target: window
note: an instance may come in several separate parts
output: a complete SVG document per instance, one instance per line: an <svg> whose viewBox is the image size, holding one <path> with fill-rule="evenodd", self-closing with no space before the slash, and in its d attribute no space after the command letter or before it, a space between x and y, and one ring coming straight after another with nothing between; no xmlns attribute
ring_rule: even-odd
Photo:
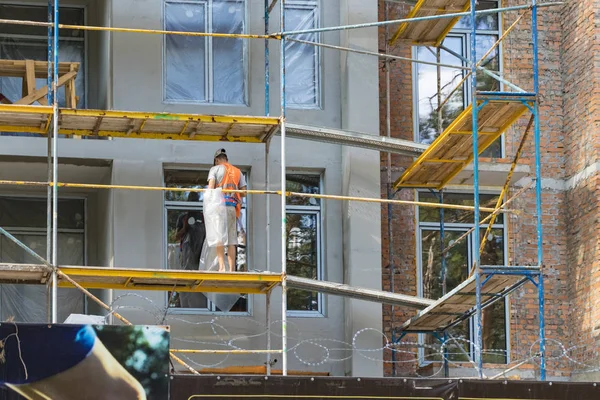
<svg viewBox="0 0 600 400"><path fill-rule="evenodd" d="M32 59L38 61L47 61L48 54L47 45L47 27L0 24L0 59L8 59L15 60ZM84 45L84 32L80 30L59 29L59 62L80 62L80 68L75 81L77 97L79 97L78 108L86 108L85 84ZM43 6L1 4L0 9L1 18L47 22L47 7ZM22 78L10 77L0 77L0 92L12 102L22 97ZM60 20L61 24L84 25L84 8L78 8L60 7ZM66 104L64 87L59 90L59 105L63 108ZM37 88L47 86L47 78L38 78L35 83ZM29 136L40 136L36 134L11 133L10 135Z"/></svg>
<svg viewBox="0 0 600 400"><path fill-rule="evenodd" d="M188 201L189 192L165 192L166 259L165 264L167 269L188 270L198 270L202 248L205 238L203 211L202 203L203 193L199 193L199 201ZM167 297L168 307L176 309L185 309L192 312L221 312L221 310L201 293L188 293L168 292ZM165 187L193 188L205 188L208 183L208 170L183 170L168 169L164 170ZM244 196L240 220L241 224L238 228L237 271L248 271L246 246L247 240L245 235L247 228L247 200ZM190 234L177 240L176 234L181 227L183 218L194 217L195 221L199 221L196 225L198 229L190 230ZM234 312L248 312L248 302L246 297L240 297L229 311Z"/></svg>
<svg viewBox="0 0 600 400"><path fill-rule="evenodd" d="M419 296L434 299L442 297L440 214L438 209L421 207L419 211L419 221L418 238L420 245L420 256L419 261L421 280ZM508 363L508 355L507 300L496 303L483 310L483 362L488 363ZM447 293L468 278L469 270L473 263L473 255L472 250L474 242L479 239L474 232L450 249L446 257L446 287ZM474 357L473 342L475 317L448 331L457 340L449 342L448 351L450 361L463 362ZM488 238L480 259L482 265L506 265L505 236L503 215L499 215ZM473 213L469 211L451 210L444 210L444 248L454 244L456 240L474 226ZM448 204L473 205L473 194L445 193L444 202ZM481 206L494 208L498 195L481 194ZM439 353L426 348L422 355L424 362L440 360ZM419 201L438 202L437 197L427 192L419 192ZM427 344L434 345L436 341L429 335L424 338ZM480 235L485 234L486 228L481 228ZM482 218L486 217L488 213L482 213Z"/></svg>
<svg viewBox="0 0 600 400"><path fill-rule="evenodd" d="M415 64L414 94L416 112L415 123L416 141L430 145L439 135L438 126L437 67L432 65ZM498 39L500 23L498 13L477 17L477 54L478 60L487 52ZM471 49L471 24L470 17L464 17L455 26L443 42L443 46L465 58L470 59ZM447 128L454 119L471 103L471 86L469 78L450 98L442 108L442 129ZM466 75L467 71L441 67L441 100L444 101ZM482 72L477 71L478 91L497 91L502 89L497 80ZM491 53L482 64L483 67L500 75L500 46ZM415 58L423 61L436 62L435 49L422 46L414 47ZM440 62L446 64L467 66L466 62L445 50L440 50ZM481 155L485 157L502 157L502 140L500 138ZM476 9L493 9L498 7L498 1L488 0L480 0Z"/></svg>
<svg viewBox="0 0 600 400"><path fill-rule="evenodd" d="M291 40L286 42L286 103L293 108L320 108L320 52L318 46L295 42ZM319 0L314 0L286 0L285 22L287 31L319 28ZM320 36L317 32L294 36L292 39L314 42L319 42Z"/></svg>
<svg viewBox="0 0 600 400"><path fill-rule="evenodd" d="M47 206L46 197L8 197L0 196L0 225L40 256L46 258L46 226ZM58 199L58 262L62 265L85 265L85 199ZM37 323L47 319L47 306L46 287L41 285L2 284L0 288L0 318L4 321L12 317L19 322ZM71 313L84 313L84 296L79 290L58 288L58 320L63 322ZM30 263L35 264L40 263L28 254L15 243L3 235L0 235L0 262L9 263Z"/></svg>
<svg viewBox="0 0 600 400"><path fill-rule="evenodd" d="M298 197L289 197L286 208L287 220L287 270L288 274L309 279L323 279L323 274L321 260L321 199ZM322 297L320 293L294 289L288 289L288 310L295 312L315 312L322 313ZM287 174L287 190L292 192L317 194L321 193L321 179L319 175L297 174Z"/></svg>
<svg viewBox="0 0 600 400"><path fill-rule="evenodd" d="M199 37L175 35L164 35L165 79L164 101L176 103L195 103L246 104L246 40L234 38ZM164 6L165 30L178 31L240 34L245 32L245 0L191 0L187 1L167 0Z"/></svg>

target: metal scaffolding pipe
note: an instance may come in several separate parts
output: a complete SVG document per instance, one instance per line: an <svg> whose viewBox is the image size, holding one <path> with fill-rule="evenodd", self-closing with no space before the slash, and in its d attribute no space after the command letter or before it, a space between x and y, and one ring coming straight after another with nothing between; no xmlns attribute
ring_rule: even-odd
<svg viewBox="0 0 600 400"><path fill-rule="evenodd" d="M55 28L53 31L53 52L52 56L53 70L52 94L53 100L53 132L52 145L53 158L52 169L53 175L52 182L58 182L58 159L57 155L58 147L58 55L59 41L58 36L59 30ZM52 264L55 268L52 272L51 284L52 286L51 296L52 300L51 313L52 314L51 323L58 323L58 298L57 289L58 279L56 269L58 265L58 186L53 184L52 204ZM58 25L59 17L59 0L54 0L54 8L53 10L55 26Z"/></svg>
<svg viewBox="0 0 600 400"><path fill-rule="evenodd" d="M539 314L540 361L540 377L543 382L546 378L546 355L544 301L543 256L543 235L542 212L541 162L541 128L539 114L539 100L534 103L534 121L535 155L536 187L537 239L537 256L538 260L537 264L540 268L538 288ZM538 4L536 0L532 0L531 4L532 8L532 31L533 53L533 77L534 79L533 90L539 97L539 58L538 23L538 8L543 4Z"/></svg>
<svg viewBox="0 0 600 400"><path fill-rule="evenodd" d="M350 52L359 54L376 56L385 59L405 61L413 63L429 65L436 66L440 66L448 68L470 71L470 67L465 67L461 65L456 65L439 63L426 61L410 58L392 55L387 53L388 49L385 53L380 53L363 50L354 49L346 47L339 46L321 43L303 40L290 38L286 38L286 40L315 46L337 50Z"/></svg>
<svg viewBox="0 0 600 400"><path fill-rule="evenodd" d="M89 31L103 31L127 33L157 34L174 35L202 37L232 38L237 39L272 39L279 40L280 36L276 34L272 35L252 34L234 34L222 33L200 32L173 31L165 30L142 29L134 28L107 27L83 25L58 24L58 29L67 29ZM27 20L0 19L0 24L48 27L54 27L54 23L50 22L43 22Z"/></svg>
<svg viewBox="0 0 600 400"><path fill-rule="evenodd" d="M415 205L425 207L470 211L476 210L473 206L468 206L452 204L443 204L418 201L396 200L349 196L317 194L294 192L287 191L282 197L297 197L349 201L405 205ZM56 186L60 187L69 188L104 189L138 190L145 191L182 192L204 192L208 189L194 188L176 188L141 186L113 185L69 183L64 183L58 182ZM52 182L18 181L4 180L0 180L0 185L29 186L54 186ZM236 190L224 189L222 193L240 193L256 195L282 195L282 191L248 190ZM519 210L507 209L502 209L497 212L520 214ZM496 212L497 210L493 208L480 208L480 211L491 212Z"/></svg>
<svg viewBox="0 0 600 400"><path fill-rule="evenodd" d="M474 205L475 209L474 218L474 226L478 227L480 224L479 174L479 157L478 134L478 115L479 109L477 103L477 67L476 63L477 59L477 47L476 0L470 0L471 2L471 57L471 90L472 118L473 158L473 167ZM475 346L475 356L478 367L479 378L483 379L483 358L482 351L483 347L482 328L482 306L481 283L480 256L477 245L480 240L474 240L472 248L475 266L476 294L476 324L475 333L476 337ZM479 232L476 232L476 237L479 237Z"/></svg>
<svg viewBox="0 0 600 400"><path fill-rule="evenodd" d="M286 377L288 370L287 337L287 235L286 196L281 196L281 245L282 303L281 307L282 311L282 375ZM285 75L286 71L285 62L285 49L286 41L282 36L280 44L280 92L281 114L280 122L281 126L281 193L285 193L287 189L286 180L286 138L285 134L286 124L286 86ZM280 27L283 32L285 29L285 0L280 0Z"/></svg>

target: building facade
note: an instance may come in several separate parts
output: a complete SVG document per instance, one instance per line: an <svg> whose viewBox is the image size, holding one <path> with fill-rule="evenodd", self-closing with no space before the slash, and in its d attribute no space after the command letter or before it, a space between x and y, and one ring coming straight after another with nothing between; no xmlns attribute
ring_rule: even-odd
<svg viewBox="0 0 600 400"><path fill-rule="evenodd" d="M264 116L280 116L279 41L270 41L270 107L265 111L265 41L62 29L59 42L59 61L81 62L76 81L79 108L141 112ZM188 202L186 193L107 189L59 189L59 264L155 269L178 268L181 264L175 232L179 215L202 210L202 202ZM267 164L264 145L223 142L197 142L139 139L61 138L58 143L59 181L96 184L189 187L204 187L217 148L226 148L230 161L245 172L249 189L265 189L266 167L270 176L271 189L279 188L281 159L279 135L271 140ZM374 289L381 289L380 217L377 205L291 199L287 208L288 273L316 279L357 284ZM289 42L287 46L287 122L378 134L378 64L376 59ZM231 346L230 339L240 348L265 349L267 345L265 296L251 295L240 298L227 313L202 296L186 300L163 292L126 292L99 290L94 292L135 324L170 324L173 347ZM261 33L265 30L263 0L99 0L79 1L61 2L61 24L222 33ZM298 349L296 357L290 352L289 368L337 375L382 376L381 354L365 359L346 348L336 362L327 361L320 348L305 339L351 343L357 331L367 328L382 329L381 305L299 291L289 291L288 346ZM379 194L379 162L376 152L294 139L287 139L288 190L373 197ZM250 195L244 203L238 269L281 272L279 201L272 197L269 210L271 221L267 224L267 197ZM45 188L25 188L1 187L2 225L36 251L45 256ZM355 0L291 0L286 3L286 24L295 30L377 20L377 5ZM36 134L5 133L0 138L0 179L46 181L47 139ZM4 25L1 35L0 58L47 60L45 27ZM46 321L45 291L40 287L2 285L2 317L32 322ZM301 39L377 51L376 28L366 34L357 32L313 34ZM2 18L47 21L47 3L14 1L1 4ZM195 368L265 364L265 355L209 356L185 358ZM59 323L73 313L101 314L99 310L72 289L59 291ZM272 348L281 347L281 289L276 289L271 298ZM0 257L1 262L34 262L3 236ZM18 78L1 77L0 90L9 100L19 95L22 85ZM363 348L380 348L380 336L362 336ZM279 6L271 12L270 32L279 31Z"/></svg>
<svg viewBox="0 0 600 400"><path fill-rule="evenodd" d="M599 300L594 290L598 265L598 194L598 145L600 141L598 126L597 94L598 3L591 1L581 1L539 10L541 140L543 204L545 311L549 379L597 379L597 330L594 325ZM383 289L435 298L441 294L440 217L437 211L411 207L392 207L390 230L384 221L391 218L385 205L382 209L382 243ZM484 314L484 365L488 377L525 361L518 370L508 374L529 378L539 377L538 310L537 289L530 283L509 297L507 301ZM380 71L380 132L386 136L386 93L390 93L390 136L430 143L439 133L437 106L437 67L393 60L389 65L390 85L387 89L385 67ZM536 265L535 190L528 190L513 201L510 207L523 212L497 220L481 256L482 265ZM533 89L530 13L526 14L496 50L481 64L528 91ZM441 373L433 350L418 350L408 343L436 344L431 339L408 336L399 349L419 352L420 359L398 356L401 362L386 364L386 376ZM528 114L511 128L498 143L481 156L481 168L510 163L515 155L529 119ZM481 17L478 23L478 56L482 56L523 11ZM473 351L473 326L471 322L450 332L460 340L451 353L451 375L465 376L475 372L468 360ZM470 243L477 238L472 233L466 240L456 244L447 254L448 291L464 278L473 257ZM533 139L532 134L526 144L520 163L522 175L511 187L507 200L532 182L528 175L535 176ZM470 54L470 26L468 21L460 21L443 42L447 48L466 57ZM445 213L446 247L473 226L472 214ZM442 112L443 129L469 103L470 89L468 82L450 97ZM410 158L392 157L389 171L387 155L381 154L382 197L387 197L388 169L393 181L413 162ZM389 50L392 54L429 61L436 61L436 50L399 43ZM385 333L391 338L393 329L414 314L411 310L384 307L383 319ZM379 1L379 20L404 18L411 6L391 2ZM448 187L444 194L444 202L458 204L472 203L472 186ZM443 67L440 72L443 100L460 83L463 73ZM496 188L482 187L481 205L494 206L507 174L495 181ZM440 201L436 193L403 189L396 198L411 200ZM524 1L479 1L480 9L528 4ZM481 90L503 90L496 82L483 76L479 78ZM439 57L446 64L461 64L461 59L443 49ZM386 28L379 31L380 49L385 48Z"/></svg>

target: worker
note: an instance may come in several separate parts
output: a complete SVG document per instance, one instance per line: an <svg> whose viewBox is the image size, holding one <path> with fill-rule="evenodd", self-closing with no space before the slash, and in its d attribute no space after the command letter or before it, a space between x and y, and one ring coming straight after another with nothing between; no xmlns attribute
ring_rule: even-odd
<svg viewBox="0 0 600 400"><path fill-rule="evenodd" d="M227 256L230 272L235 271L235 262L237 239L237 221L240 216L242 199L246 195L243 193L224 193L227 219L226 224L226 242L216 246L219 269L220 273L225 271L225 262L224 247L227 246ZM210 169L208 177L208 185L209 189L220 188L224 190L245 190L247 185L244 177L239 168L228 163L228 157L225 149L218 149L214 156L214 166Z"/></svg>

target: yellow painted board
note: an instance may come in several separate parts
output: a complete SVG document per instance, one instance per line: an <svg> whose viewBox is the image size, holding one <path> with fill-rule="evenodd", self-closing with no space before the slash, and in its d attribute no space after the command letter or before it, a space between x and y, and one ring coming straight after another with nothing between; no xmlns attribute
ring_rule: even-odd
<svg viewBox="0 0 600 400"><path fill-rule="evenodd" d="M60 108L59 113L59 133L86 136L181 140L261 143L268 138L279 125L279 118L269 117L159 113L101 110L81 110ZM52 107L11 105L0 105L0 131L15 132L47 133L51 116L53 112Z"/></svg>
<svg viewBox="0 0 600 400"><path fill-rule="evenodd" d="M403 187L423 188L432 187L442 189L468 165L472 162L474 157L473 150L473 135L464 135L465 132L472 132L472 106L468 106L401 176L394 184L395 189ZM478 154L482 153L491 145L528 110L527 106L520 101L500 100L490 100L485 103L479 112L478 126L479 138Z"/></svg>
<svg viewBox="0 0 600 400"><path fill-rule="evenodd" d="M398 39L410 40L413 45L432 45L436 47L440 45L448 34L460 19L460 17L444 18L420 21L403 22L389 41L392 46ZM464 12L470 10L470 0L419 0L406 17L407 19Z"/></svg>

